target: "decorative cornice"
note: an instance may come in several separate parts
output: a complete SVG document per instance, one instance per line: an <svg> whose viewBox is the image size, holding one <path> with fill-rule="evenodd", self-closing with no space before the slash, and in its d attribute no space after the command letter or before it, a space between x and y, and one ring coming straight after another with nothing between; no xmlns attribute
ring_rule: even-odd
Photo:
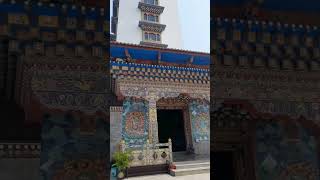
<svg viewBox="0 0 320 180"><path fill-rule="evenodd" d="M272 10L269 8L265 8L267 9L260 9L259 15L254 18L255 20L264 21L273 21L277 22L293 24L314 25L320 25L319 19L314 17L316 17L320 16L318 12L312 12L294 11ZM245 14L243 12L244 7L243 6L233 7L228 6L224 7L219 7L215 5L214 5L212 9L213 12L215 12L215 17L227 18L231 19L237 17L237 18L241 17L246 18L242 16Z"/></svg>
<svg viewBox="0 0 320 180"><path fill-rule="evenodd" d="M250 20L241 19L229 18L225 18L217 17L212 19L211 24L216 25L213 27L229 27L229 28L233 27L237 29L237 28L242 27L241 29L248 30L252 29L250 28L255 28L255 30L259 30L276 32L280 32L285 29L285 30L289 30L294 33L297 32L305 32L303 33L310 32L319 32L319 27L315 25L292 24L290 24L280 22L268 21L254 20L256 21Z"/></svg>
<svg viewBox="0 0 320 180"><path fill-rule="evenodd" d="M318 73L316 72L299 72L301 73L282 71L252 69L230 68L216 68L215 69L211 74L214 78L216 80L220 79L223 80L232 79L236 81L241 81L245 82L252 81L260 81L263 83L280 83L285 84L290 83L304 85L308 84L312 84L316 86L318 83L320 86L320 78Z"/></svg>
<svg viewBox="0 0 320 180"><path fill-rule="evenodd" d="M235 56L236 54L237 53L219 54L213 53L212 57L216 68L220 66L223 67L237 67L244 68L263 69L287 71L306 72L319 72L320 70L320 61L318 60L310 60L296 59L288 58L272 57L264 58L266 57L256 56L243 55Z"/></svg>
<svg viewBox="0 0 320 180"><path fill-rule="evenodd" d="M183 54L188 54L198 56L209 56L210 54L211 53L204 52L200 52L187 50L181 49L169 48L165 48L167 49L161 49L161 51L166 52L171 52ZM141 48L149 50L158 50L161 48L157 47L153 47L145 46L137 44L127 43L114 41L109 43L111 44L109 45L113 46L126 47L131 48L129 47L136 48Z"/></svg>
<svg viewBox="0 0 320 180"><path fill-rule="evenodd" d="M126 62L140 64L159 65L175 67L182 67L200 69L209 69L210 59L210 55L206 53L190 51L182 50L167 48L163 48L152 46L141 45L124 43L112 41L110 42L112 49L121 49L122 52L119 54L112 50L110 52L110 60L113 62ZM132 58L137 56L134 55L141 51L139 50L146 51L150 51L155 55L153 59L137 58ZM164 53L171 53L178 56L181 55L185 55L186 58L183 60L179 58L169 59L163 56ZM131 58L127 56L128 55L124 53L126 49L130 51L131 48L135 49L135 52L130 52Z"/></svg>
<svg viewBox="0 0 320 180"><path fill-rule="evenodd" d="M8 10L2 12L4 18L0 23L0 36L7 36L19 39L21 38L30 39L37 39L42 38L43 34L51 34L51 38L57 37L56 33L59 31L64 31L71 32L65 35L67 37L74 33L73 31L85 31L88 35L84 36L92 36L92 34L97 32L104 33L109 32L109 21L105 19L104 15L104 10L100 10L103 14L99 14L95 8L90 8L92 9L87 11L85 7L81 7L82 13L74 6L68 9L73 12L64 12L68 10L64 6L60 7L42 5L33 11L33 9L23 10L19 11L20 6L15 4L9 5L5 3L0 3L0 9L8 9ZM15 8L17 5L17 11L10 11L10 8ZM52 10L51 14L45 13L48 9ZM46 29L44 30L43 28L50 28L50 32ZM9 9L7 6L11 6ZM86 10L88 14L86 16ZM78 15L75 13L79 13ZM34 6L31 7L35 8Z"/></svg>
<svg viewBox="0 0 320 180"><path fill-rule="evenodd" d="M105 85L109 83L107 78L105 76L105 72L101 71L92 72L77 70L79 71L71 71L69 70L67 74L66 71L52 70L42 71L35 67L34 69L30 69L32 79L30 83L32 91L42 104L50 108L54 108L66 110L79 110L85 112L89 114L93 114L99 111L106 113L109 107L109 103L108 98L110 95L109 91ZM59 98L59 101L56 99Z"/></svg>
<svg viewBox="0 0 320 180"><path fill-rule="evenodd" d="M320 32L318 27L314 26L309 26L290 24L282 24L278 22L253 21L240 19L215 18L212 23L213 25L213 33L217 34L212 41L213 46L212 51L212 57L216 67L218 66L233 67L264 69L287 71L307 71L320 72L320 61L318 60L320 56L320 50L317 45L318 41L316 38ZM258 36L258 32L262 32L262 36ZM247 33L247 37L243 35Z"/></svg>
<svg viewBox="0 0 320 180"><path fill-rule="evenodd" d="M142 2L139 2L139 3L138 7L141 11L146 12L157 14L159 14L163 13L164 9L164 7L157 5L150 4Z"/></svg>
<svg viewBox="0 0 320 180"><path fill-rule="evenodd" d="M61 42L63 43L58 42L54 43L46 41L41 41L33 40L29 41L25 40L9 40L9 48L8 50L10 54L18 54L30 57L35 57L36 59L29 58L25 61L30 63L32 62L41 64L46 63L55 63L60 62L63 64L68 64L68 62L74 61L83 63L90 64L86 58L97 59L101 60L101 58L106 57L107 49L108 48L102 47L102 44L95 43L90 45L81 43L74 45L76 44L65 42ZM51 61L43 61L43 57L39 56L46 56L46 59L49 59ZM69 59L68 61L62 62L61 59ZM71 58L78 57L78 59L73 59ZM40 61L38 57L42 58ZM79 61L79 59L84 59L82 60Z"/></svg>
<svg viewBox="0 0 320 180"><path fill-rule="evenodd" d="M110 106L110 112L122 112L123 110L123 106Z"/></svg>
<svg viewBox="0 0 320 180"><path fill-rule="evenodd" d="M40 156L41 145L38 143L0 143L0 159L3 158L39 158Z"/></svg>
<svg viewBox="0 0 320 180"><path fill-rule="evenodd" d="M141 45L155 47L163 48L167 48L169 46L167 44L163 44L155 42L153 42L141 41L140 44Z"/></svg>
<svg viewBox="0 0 320 180"><path fill-rule="evenodd" d="M200 84L204 84L208 85L210 82L209 70L204 69L192 68L183 68L171 66L151 65L140 64L130 63L124 63L110 62L111 66L111 73L113 78L119 79L146 80L144 81L156 82L179 83L177 82L184 83L191 83L199 85Z"/></svg>
<svg viewBox="0 0 320 180"><path fill-rule="evenodd" d="M166 25L157 23L150 22L144 21L139 21L139 27L144 31L149 31L156 32L160 33L164 31L166 27Z"/></svg>
<svg viewBox="0 0 320 180"><path fill-rule="evenodd" d="M196 86L191 83L178 83L156 82L147 82L144 80L119 79L116 80L116 81L116 92L118 96L124 96L131 97L144 98L148 99L149 97L153 97L153 100L157 100L164 97L164 98L173 97L177 97L181 94L189 94L190 98L199 99L205 99L210 102L210 84L203 84L205 85L200 84Z"/></svg>
<svg viewBox="0 0 320 180"><path fill-rule="evenodd" d="M175 107L179 108L184 107L182 108L187 108L191 100L189 96L184 94L180 94L178 97L170 98L160 98L157 103L157 108L161 107L162 108L168 107L169 106L170 108Z"/></svg>

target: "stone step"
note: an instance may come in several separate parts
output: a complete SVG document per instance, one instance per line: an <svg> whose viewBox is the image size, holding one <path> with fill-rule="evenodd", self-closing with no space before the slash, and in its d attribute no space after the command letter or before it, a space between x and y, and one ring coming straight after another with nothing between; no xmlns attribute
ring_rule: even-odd
<svg viewBox="0 0 320 180"><path fill-rule="evenodd" d="M178 169L179 171L179 169L194 168L206 167L210 167L210 162L188 162L184 163L176 163L175 166L176 164L176 169Z"/></svg>
<svg viewBox="0 0 320 180"><path fill-rule="evenodd" d="M175 162L176 169L172 169L170 170L170 174L173 176L179 176L188 175L205 173L209 173L210 171L210 160L194 160L196 161L191 161Z"/></svg>
<svg viewBox="0 0 320 180"><path fill-rule="evenodd" d="M191 175L195 174L210 173L210 166L206 167L202 167L192 168L176 169L171 169L170 171L170 175L175 176L180 176Z"/></svg>
<svg viewBox="0 0 320 180"><path fill-rule="evenodd" d="M174 161L175 164L183 164L198 163L210 163L210 159L204 159L202 160L195 160L181 161Z"/></svg>

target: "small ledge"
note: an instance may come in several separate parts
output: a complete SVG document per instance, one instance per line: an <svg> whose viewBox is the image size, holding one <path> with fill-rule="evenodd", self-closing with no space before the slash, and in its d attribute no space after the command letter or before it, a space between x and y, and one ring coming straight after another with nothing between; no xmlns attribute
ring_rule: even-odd
<svg viewBox="0 0 320 180"><path fill-rule="evenodd" d="M147 12L156 14L160 15L159 14L163 13L164 9L164 7L157 5L150 4L142 2L139 2L138 8L142 11L145 12Z"/></svg>
<svg viewBox="0 0 320 180"><path fill-rule="evenodd" d="M155 47L163 48L167 48L168 46L169 45L153 42L155 43L151 42L141 41L140 44L141 45Z"/></svg>
<svg viewBox="0 0 320 180"><path fill-rule="evenodd" d="M110 34L110 41L116 41L116 35L114 34Z"/></svg>
<svg viewBox="0 0 320 180"><path fill-rule="evenodd" d="M156 32L160 33L165 30L166 26L167 25L152 22L144 21L139 21L139 27L144 31L149 31Z"/></svg>
<svg viewBox="0 0 320 180"><path fill-rule="evenodd" d="M118 17L114 16L113 15L111 19L113 23L117 23L118 21Z"/></svg>
<svg viewBox="0 0 320 180"><path fill-rule="evenodd" d="M113 2L115 7L119 7L119 0L114 0L114 2Z"/></svg>

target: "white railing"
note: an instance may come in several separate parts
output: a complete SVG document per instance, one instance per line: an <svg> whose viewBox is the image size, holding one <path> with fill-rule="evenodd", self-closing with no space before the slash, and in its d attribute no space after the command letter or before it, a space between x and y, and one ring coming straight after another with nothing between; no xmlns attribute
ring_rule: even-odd
<svg viewBox="0 0 320 180"><path fill-rule="evenodd" d="M138 149L130 147L127 146L123 140L120 143L120 148L122 152L129 151L131 152L131 160L130 167L142 166L151 165L155 165L168 164L172 163L172 143L170 138L167 143L159 143L155 144L149 143L149 140L147 140L147 143Z"/></svg>

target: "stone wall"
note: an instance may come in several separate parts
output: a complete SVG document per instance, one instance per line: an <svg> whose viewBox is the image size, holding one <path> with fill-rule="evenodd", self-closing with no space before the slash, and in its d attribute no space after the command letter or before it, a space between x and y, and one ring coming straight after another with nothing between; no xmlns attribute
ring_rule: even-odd
<svg viewBox="0 0 320 180"><path fill-rule="evenodd" d="M122 114L123 108L118 106L113 106L111 107L110 108L110 157L112 160L112 156L117 149L120 141L121 141L122 137L121 133L122 129L122 124L121 122L122 118Z"/></svg>

